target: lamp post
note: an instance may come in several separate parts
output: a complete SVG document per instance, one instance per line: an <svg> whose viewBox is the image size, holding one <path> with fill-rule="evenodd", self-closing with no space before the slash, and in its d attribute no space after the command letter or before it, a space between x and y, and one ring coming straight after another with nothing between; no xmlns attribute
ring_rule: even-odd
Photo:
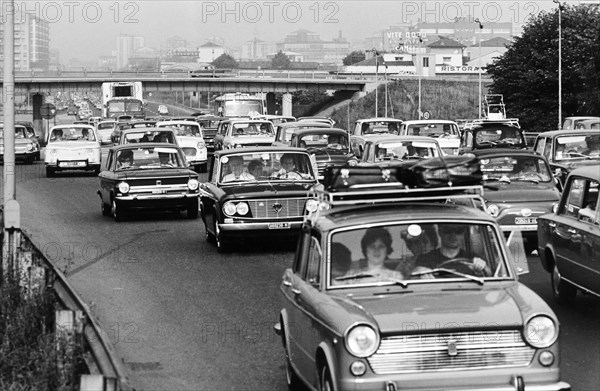
<svg viewBox="0 0 600 391"><path fill-rule="evenodd" d="M375 99L375 117L379 116L378 115L378 64L378 55L379 55L378 51L374 48L370 50L367 50L367 52L371 52L373 53L375 57L376 69L376 80Z"/></svg>
<svg viewBox="0 0 600 391"><path fill-rule="evenodd" d="M481 119L482 107L481 109L482 101L482 86L481 65L481 37L483 26L478 17L473 22L478 23L480 31L479 38L479 70L479 86L478 88L479 92L478 97L479 95L479 107L478 112L479 110L478 118Z"/></svg>
<svg viewBox="0 0 600 391"><path fill-rule="evenodd" d="M385 105L385 116L387 119L388 115L388 87L387 82L388 84L387 77L387 65L384 61L385 73L384 72L385 83L385 101L384 99Z"/></svg>
<svg viewBox="0 0 600 391"><path fill-rule="evenodd" d="M419 36L419 47L418 52L416 56L417 61L418 83L418 119L420 120L422 119L421 98L422 91L421 84L422 62L420 59L421 50L422 38L423 37Z"/></svg>
<svg viewBox="0 0 600 391"><path fill-rule="evenodd" d="M554 3L558 4L558 37L559 35L558 44L558 125L557 129L562 129L562 47L561 43L562 39L561 22L562 7L561 3L557 0L553 0Z"/></svg>

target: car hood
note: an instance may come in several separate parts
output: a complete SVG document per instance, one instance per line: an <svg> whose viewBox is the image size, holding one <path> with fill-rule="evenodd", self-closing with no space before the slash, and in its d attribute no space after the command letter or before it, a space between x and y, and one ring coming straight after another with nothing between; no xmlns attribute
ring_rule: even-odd
<svg viewBox="0 0 600 391"><path fill-rule="evenodd" d="M180 147L186 147L190 146L197 147L198 142L204 142L204 140L202 137L186 136L176 136L177 142Z"/></svg>
<svg viewBox="0 0 600 391"><path fill-rule="evenodd" d="M262 143L269 144L273 142L274 140L274 135L270 136L254 135L252 136L241 136L235 137L230 139L232 145L233 144L249 144Z"/></svg>
<svg viewBox="0 0 600 391"><path fill-rule="evenodd" d="M238 183L230 185L221 185L220 188L226 196L232 196L236 198L267 198L270 196L276 196L280 197L287 196L294 194L297 196L302 195L307 195L309 189L317 182L297 181L289 181L273 180L269 182L247 183Z"/></svg>
<svg viewBox="0 0 600 391"><path fill-rule="evenodd" d="M66 141L59 141L57 142L52 142L47 145L45 149L63 149L74 150L92 148L99 148L99 142L95 141L89 141L85 142L81 141L80 142Z"/></svg>
<svg viewBox="0 0 600 391"><path fill-rule="evenodd" d="M529 201L542 201L555 202L559 200L560 195L553 182L535 184L534 182L514 181L510 183L506 183L495 181L487 181L484 193L484 197L487 201L507 203ZM491 187L497 189L492 191Z"/></svg>
<svg viewBox="0 0 600 391"><path fill-rule="evenodd" d="M442 328L460 328L479 327L512 328L522 324L529 313L549 310L545 303L529 290L517 284L506 284L504 288L492 289L475 287L471 289L464 288L452 290L400 293L396 295L392 294L338 298L345 309L356 314L351 318L355 321L361 317L366 321L376 322L382 334L387 334L431 330L438 330Z"/></svg>
<svg viewBox="0 0 600 391"><path fill-rule="evenodd" d="M192 178L197 178L197 174L194 172L186 168L157 168L155 169L150 169L128 170L118 171L117 173L122 180L134 180L138 179L159 178L163 178L182 177L184 176Z"/></svg>

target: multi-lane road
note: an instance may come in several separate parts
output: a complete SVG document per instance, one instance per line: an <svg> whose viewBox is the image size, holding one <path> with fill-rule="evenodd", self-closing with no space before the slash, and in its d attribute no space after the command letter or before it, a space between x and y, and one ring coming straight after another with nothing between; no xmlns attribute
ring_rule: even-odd
<svg viewBox="0 0 600 391"><path fill-rule="evenodd" d="M239 247L232 254L218 254L213 246L206 242L203 222L167 213L144 214L122 224L101 215L99 198L96 194L98 181L97 177L66 174L53 178L45 178L43 161L32 165L17 165L17 198L21 205L23 228L48 259L65 271L70 282L88 304L129 372L130 384L138 390L285 390L283 349L272 329L280 307L279 286L284 269L291 266L294 244L279 244L276 248L267 240L258 241L251 247ZM551 304L561 320L562 368L563 379L573 385L573 390L591 391L600 390L600 299L581 295L574 307L556 306L552 299L548 275L541 269L537 257L529 257L531 273L522 277L523 281Z"/></svg>

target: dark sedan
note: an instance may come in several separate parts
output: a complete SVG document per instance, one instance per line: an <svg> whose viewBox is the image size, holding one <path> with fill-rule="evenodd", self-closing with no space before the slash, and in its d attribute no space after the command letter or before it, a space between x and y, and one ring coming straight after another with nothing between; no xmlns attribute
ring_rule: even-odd
<svg viewBox="0 0 600 391"><path fill-rule="evenodd" d="M542 215L551 212L554 203L558 202L560 195L548 164L544 157L531 151L525 150L497 149L472 152L480 159L484 183L487 189L484 195L488 212L496 218L506 236L520 234L525 241L525 248L528 254L537 248L537 218Z"/></svg>
<svg viewBox="0 0 600 391"><path fill-rule="evenodd" d="M107 216L112 215L116 221L122 221L131 211L143 209L170 210L178 211L185 210L189 218L194 219L198 217L198 199L199 189L198 174L188 168L183 152L176 145L161 143L138 143L121 145L111 148L102 171L99 175L100 181L100 188L97 193L100 198L102 215Z"/></svg>
<svg viewBox="0 0 600 391"><path fill-rule="evenodd" d="M515 122L505 121L481 121L463 130L459 149L459 153L467 153L475 150L495 148L527 149L527 143L523 132Z"/></svg>
<svg viewBox="0 0 600 391"><path fill-rule="evenodd" d="M308 198L308 191L317 181L309 155L306 150L286 147L245 147L245 148L216 151L209 171L208 182L200 184L201 217L204 223L208 241L216 243L219 252L228 251L231 247L233 239L253 238L258 234L270 237L293 237L297 235L303 220L305 204Z"/></svg>
<svg viewBox="0 0 600 391"><path fill-rule="evenodd" d="M554 297L560 303L572 303L575 299L578 290L600 297L600 207L599 202L600 164L576 169L569 174L562 197L554 212L541 216L538 220L538 252L544 269L550 273Z"/></svg>
<svg viewBox="0 0 600 391"><path fill-rule="evenodd" d="M314 156L319 176L319 180L323 180L323 173L327 167L334 167L348 165L352 166L357 165L358 160L350 147L349 133L343 129L331 128L311 128L313 129L299 130L293 134L290 143L291 147L305 148L308 152Z"/></svg>

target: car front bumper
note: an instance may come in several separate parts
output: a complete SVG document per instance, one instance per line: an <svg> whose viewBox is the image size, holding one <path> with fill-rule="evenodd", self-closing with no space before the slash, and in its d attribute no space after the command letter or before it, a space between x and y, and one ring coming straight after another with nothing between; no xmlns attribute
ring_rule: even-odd
<svg viewBox="0 0 600 391"><path fill-rule="evenodd" d="M148 194L146 195L118 195L114 197L118 202L123 203L127 208L152 209L161 209L186 208L197 205L198 194Z"/></svg>
<svg viewBox="0 0 600 391"><path fill-rule="evenodd" d="M279 222L275 221L265 222L243 222L227 223L229 222L219 223L219 230L229 236L234 236L247 237L249 232L259 234L263 234L271 236L286 236L297 235L302 225L302 220L298 221L283 221Z"/></svg>

